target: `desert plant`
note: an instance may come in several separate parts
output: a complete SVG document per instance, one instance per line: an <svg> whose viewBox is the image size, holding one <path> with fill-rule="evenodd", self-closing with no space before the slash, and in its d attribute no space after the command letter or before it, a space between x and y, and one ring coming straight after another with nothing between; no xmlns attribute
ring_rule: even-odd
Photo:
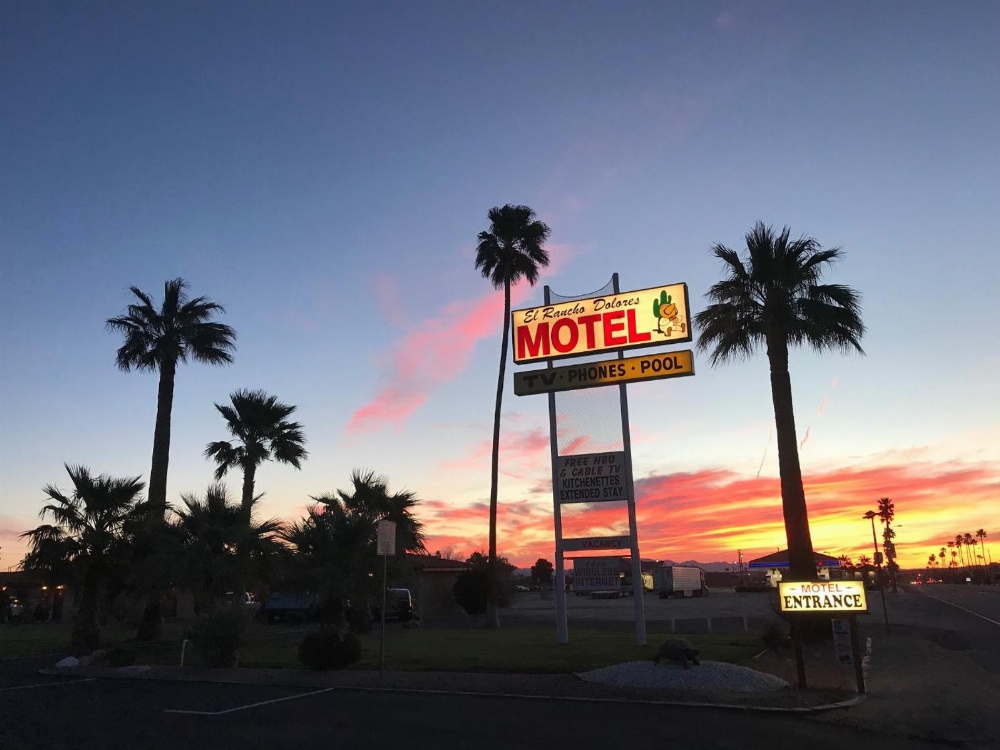
<svg viewBox="0 0 1000 750"><path fill-rule="evenodd" d="M205 664L211 667L231 667L236 665L239 648L245 644L250 615L238 606L224 608L198 618L186 634L200 654Z"/></svg>
<svg viewBox="0 0 1000 750"><path fill-rule="evenodd" d="M762 639L766 648L771 651L777 653L790 644L790 637L785 627L776 623L772 623L767 628L762 635Z"/></svg>
<svg viewBox="0 0 1000 750"><path fill-rule="evenodd" d="M305 636L299 645L298 654L299 661L313 670L343 669L359 660L362 654L362 646L360 638L355 633L336 627L324 627Z"/></svg>

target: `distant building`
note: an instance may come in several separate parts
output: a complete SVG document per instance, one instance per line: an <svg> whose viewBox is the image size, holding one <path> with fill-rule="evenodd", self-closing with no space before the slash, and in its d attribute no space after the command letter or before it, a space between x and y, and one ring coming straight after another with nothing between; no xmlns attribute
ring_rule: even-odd
<svg viewBox="0 0 1000 750"><path fill-rule="evenodd" d="M776 588L783 575L789 569L788 550L783 550L749 561L748 566L751 571L765 571L768 584ZM828 580L840 578L840 562L838 558L814 551L818 575L821 580Z"/></svg>

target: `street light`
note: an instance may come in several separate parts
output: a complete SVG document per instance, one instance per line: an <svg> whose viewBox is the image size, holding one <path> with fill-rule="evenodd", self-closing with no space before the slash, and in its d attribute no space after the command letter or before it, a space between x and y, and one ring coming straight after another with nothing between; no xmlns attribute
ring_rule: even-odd
<svg viewBox="0 0 1000 750"><path fill-rule="evenodd" d="M879 551L875 529L874 519L879 515L874 511L869 510L863 516L863 518L870 520L871 524L874 548L875 562L877 569L877 580L881 595L882 604L887 636L890 635L884 588L882 579L881 554Z"/></svg>

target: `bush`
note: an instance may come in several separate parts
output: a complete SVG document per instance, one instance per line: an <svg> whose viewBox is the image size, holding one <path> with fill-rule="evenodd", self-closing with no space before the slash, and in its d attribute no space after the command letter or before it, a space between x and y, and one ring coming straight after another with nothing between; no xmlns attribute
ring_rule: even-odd
<svg viewBox="0 0 1000 750"><path fill-rule="evenodd" d="M309 668L316 670L342 669L358 661L362 654L362 646L360 638L354 632L345 632L335 627L324 627L305 636L299 645L298 654L299 661Z"/></svg>
<svg viewBox="0 0 1000 750"><path fill-rule="evenodd" d="M107 652L105 659L108 666L113 667L123 667L135 664L137 657L136 650L125 646L118 646Z"/></svg>
<svg viewBox="0 0 1000 750"><path fill-rule="evenodd" d="M790 637L783 626L774 623L769 625L763 634L762 639L767 649L776 653L790 644Z"/></svg>
<svg viewBox="0 0 1000 750"><path fill-rule="evenodd" d="M249 619L247 612L241 606L224 609L199 617L186 634L201 655L206 665L212 667L233 667L236 663L238 650L245 642Z"/></svg>

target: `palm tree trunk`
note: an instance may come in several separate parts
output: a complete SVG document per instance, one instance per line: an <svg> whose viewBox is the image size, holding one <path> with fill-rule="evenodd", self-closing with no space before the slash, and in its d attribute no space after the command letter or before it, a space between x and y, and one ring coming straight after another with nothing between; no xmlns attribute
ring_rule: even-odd
<svg viewBox="0 0 1000 750"><path fill-rule="evenodd" d="M98 606L100 587L94 571L88 570L84 577L80 599L72 626L71 639L71 647L91 651L98 648L99 644Z"/></svg>
<svg viewBox="0 0 1000 750"><path fill-rule="evenodd" d="M783 512L788 549L789 571L792 580L817 580L817 571L812 544L798 452L791 385L788 367L788 350L785 341L768 341L768 354L773 406L775 418Z"/></svg>
<svg viewBox="0 0 1000 750"><path fill-rule="evenodd" d="M498 579L497 532L499 446L501 413L510 325L510 285L507 281L504 288L504 317L501 352L495 405L491 469L491 486L489 520L488 575L487 609L484 627L491 629L499 628Z"/></svg>
<svg viewBox="0 0 1000 750"><path fill-rule="evenodd" d="M252 464L247 464L243 466L244 474L241 499L241 509L244 522L249 526L251 520L254 498L255 478L256 466Z"/></svg>
<svg viewBox="0 0 1000 750"><path fill-rule="evenodd" d="M158 387L157 408L148 493L149 509L147 535L155 528L165 523L167 503L167 480L171 431L171 419L176 367L176 360L161 361ZM162 587L153 580L150 587L147 600L137 632L137 639L146 641L158 638L162 629ZM153 554L151 544L146 554Z"/></svg>
<svg viewBox="0 0 1000 750"><path fill-rule="evenodd" d="M148 494L151 510L150 519L155 520L162 520L166 514L167 494L167 478L171 430L171 417L176 365L175 361L161 362L158 389L157 408Z"/></svg>

